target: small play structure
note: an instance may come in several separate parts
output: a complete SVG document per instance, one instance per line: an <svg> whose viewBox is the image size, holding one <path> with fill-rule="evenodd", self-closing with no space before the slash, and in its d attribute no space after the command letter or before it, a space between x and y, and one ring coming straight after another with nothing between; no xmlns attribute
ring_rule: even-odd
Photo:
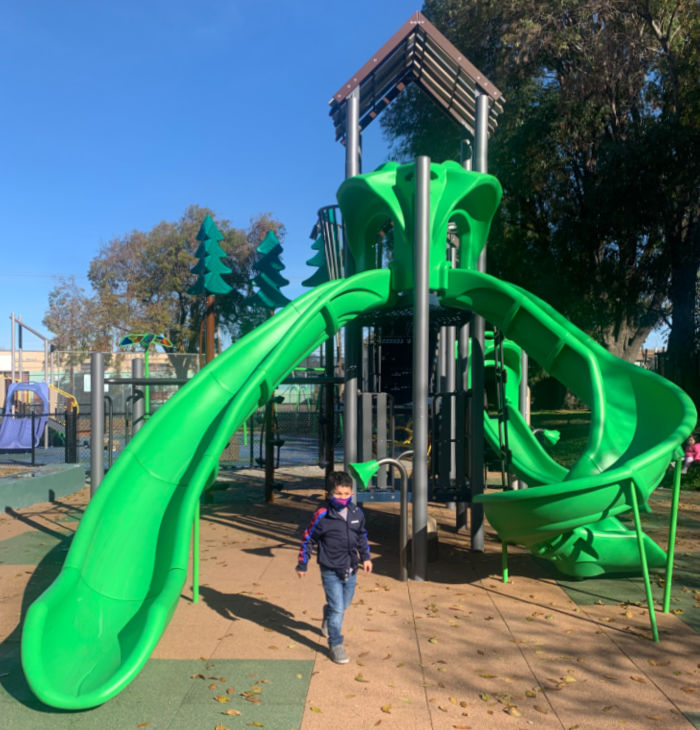
<svg viewBox="0 0 700 730"><path fill-rule="evenodd" d="M12 383L7 390L4 412L0 421L0 450L16 450L27 451L40 444L43 435L47 424L50 405L49 387L47 383Z"/></svg>
<svg viewBox="0 0 700 730"><path fill-rule="evenodd" d="M43 438L44 446L48 445L48 426L65 436L65 418L56 418L59 411L78 409L78 405L74 396L53 385L53 364L50 352L49 339L26 323L13 312L11 316L11 368L5 391L0 397L0 404L4 394L4 403L0 417L0 451L31 451L40 445ZM23 363L23 336L25 330L43 341L43 381L29 382L29 374Z"/></svg>
<svg viewBox="0 0 700 730"><path fill-rule="evenodd" d="M168 624L186 583L192 525L202 491L216 480L219 456L238 426L273 395L275 388L307 354L345 329L344 425L346 462L360 462L372 421L386 421L387 397L368 388L370 373L362 359L363 330L410 317L412 385L410 389L412 468L410 498L413 504L412 578L426 578L428 477L428 408L442 401L445 440L433 446L432 460L444 471L446 497L470 508L472 548L483 549L482 506L505 546L518 542L577 578L629 570L644 575L655 638L648 566L673 568L664 551L642 533L639 514L698 418L691 400L671 382L614 357L538 297L485 273L484 251L491 221L501 199L501 184L486 172L486 141L503 101L500 93L418 12L332 100L331 113L338 137L346 143L346 179L337 192L346 245L344 273L318 285L211 361L143 426L105 477L85 513L58 578L27 612L22 639L22 662L30 687L45 704L67 709L91 708L113 697L138 675ZM435 98L447 97L449 112L471 131L475 172L455 162L434 165L426 156L404 166L389 162L370 174L360 174L360 130L411 81ZM521 350L527 352L591 408L591 427L586 449L570 470L552 461L520 413L516 385L525 378ZM508 444L514 471L530 485L528 489L483 493L483 435L501 449L503 426L483 414L484 372L497 359L485 336L485 320L498 329L505 341L498 359L510 374L501 410L508 416ZM438 338L443 342L437 369L442 379L438 394L429 394L429 356ZM380 491L357 492L359 501L388 498ZM634 515L634 530L628 530L617 518L624 512ZM470 441L469 459L465 459L465 433ZM440 335L430 335L433 315ZM390 251L380 246L391 235Z"/></svg>

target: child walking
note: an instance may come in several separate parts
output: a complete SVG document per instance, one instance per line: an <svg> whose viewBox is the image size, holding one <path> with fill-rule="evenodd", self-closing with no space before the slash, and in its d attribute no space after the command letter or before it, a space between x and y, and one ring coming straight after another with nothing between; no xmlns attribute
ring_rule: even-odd
<svg viewBox="0 0 700 730"><path fill-rule="evenodd" d="M326 601L324 606L321 633L329 641L330 657L335 663L346 664L349 660L343 644L342 623L345 611L352 601L356 583L356 573L360 564L365 573L372 573L372 564L363 511L352 503L352 478L345 472L334 472L328 491L328 503L315 512L310 523L303 536L296 568L299 578L305 578L314 544L318 546L318 558Z"/></svg>

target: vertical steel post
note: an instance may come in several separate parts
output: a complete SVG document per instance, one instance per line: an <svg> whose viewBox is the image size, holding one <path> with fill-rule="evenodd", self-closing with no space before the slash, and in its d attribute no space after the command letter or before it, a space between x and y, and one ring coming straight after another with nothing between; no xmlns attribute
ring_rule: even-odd
<svg viewBox="0 0 700 730"><path fill-rule="evenodd" d="M530 423L530 404L529 399L528 376L529 359L526 352L522 349L521 354L521 377L519 385L518 406L520 412L528 424ZM522 479L515 479L513 483L515 489L525 488L527 485Z"/></svg>
<svg viewBox="0 0 700 730"><path fill-rule="evenodd" d="M16 348L15 341L15 315L13 311L11 314L11 381L15 383L15 352Z"/></svg>
<svg viewBox="0 0 700 730"><path fill-rule="evenodd" d="M132 393L133 397L132 404L132 431L134 435L144 425L145 409L145 402L143 396L139 398L137 392L141 386L136 385L132 385ZM135 379L143 379L145 371L143 359L135 358L131 360L132 368L132 377Z"/></svg>
<svg viewBox="0 0 700 730"><path fill-rule="evenodd" d="M23 333L21 317L19 315L16 319L18 326L18 382L24 382L23 375Z"/></svg>
<svg viewBox="0 0 700 730"><path fill-rule="evenodd" d="M325 413L324 414L325 421L324 428L324 452L326 484L330 484L330 479L334 469L335 424L334 415L335 385L331 382L323 386L324 390L324 396L323 400ZM335 376L334 359L334 341L332 335L326 340L325 347L325 376L329 381Z"/></svg>
<svg viewBox="0 0 700 730"><path fill-rule="evenodd" d="M470 364L471 370L471 388L472 392L470 424L470 475L472 500L477 495L483 493L484 485L484 396L485 392L484 375L484 345L485 323L482 317L476 314L472 316L471 333L472 355ZM481 94L476 97L476 115L474 147L474 170L481 172L487 172L489 96ZM471 501L471 549L483 553L484 544L483 506ZM486 271L486 246L479 255L478 271Z"/></svg>
<svg viewBox="0 0 700 730"><path fill-rule="evenodd" d="M456 462L458 486L463 489L466 485L468 470L468 456L467 449L470 423L466 410L468 406L469 375L468 370L470 330L468 323L459 328L458 341L459 354L456 386L458 392L465 394L459 399L463 409L458 421L458 426L464 426L458 432L457 436L458 440ZM455 526L458 532L466 531L467 521L468 503L462 500L458 500L456 505ZM472 143L463 139L460 153L462 166L469 172L472 168ZM463 254L460 246L458 265L466 268L468 262L460 260Z"/></svg>
<svg viewBox="0 0 700 730"><path fill-rule="evenodd" d="M414 292L413 353L413 383L412 390L414 431L413 436L413 514L412 575L414 580L425 580L427 571L427 551L428 545L427 522L428 472L427 454L428 448L428 383L429 311L428 307L429 291L430 199L430 157L419 155L416 159L415 192Z"/></svg>
<svg viewBox="0 0 700 730"><path fill-rule="evenodd" d="M49 357L48 352L48 340L44 337L44 381L49 384L49 374L48 361ZM49 436L48 419L44 431L44 449L48 448L49 444L48 438ZM50 415L50 387L49 390L49 401L46 405L46 409L47 415Z"/></svg>
<svg viewBox="0 0 700 730"><path fill-rule="evenodd" d="M91 383L91 465L90 496L94 496L104 476L104 355L100 352L92 352L91 357L91 365L90 369Z"/></svg>
<svg viewBox="0 0 700 730"><path fill-rule="evenodd" d="M345 360L344 413L345 469L350 462L357 461L358 418L357 420L358 375L361 364L360 340L361 330L354 322L345 326ZM347 97L346 122L346 154L345 173L346 179L361 173L361 144L359 122L360 93L359 86ZM354 261L346 240L345 245L345 275L350 276L355 273Z"/></svg>

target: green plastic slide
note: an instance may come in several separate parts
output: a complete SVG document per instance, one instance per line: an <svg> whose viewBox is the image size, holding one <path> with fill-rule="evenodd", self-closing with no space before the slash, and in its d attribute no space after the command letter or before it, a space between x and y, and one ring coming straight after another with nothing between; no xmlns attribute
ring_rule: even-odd
<svg viewBox="0 0 700 730"><path fill-rule="evenodd" d="M568 470L553 459L544 448L519 410L519 386L521 378L521 348L511 340L504 340L503 345L503 365L506 370L504 408L512 467L516 474L532 486L561 481L566 477ZM500 450L499 417L485 414L484 421L485 437L497 454ZM485 368L495 367L495 346L492 340L485 348Z"/></svg>
<svg viewBox="0 0 700 730"><path fill-rule="evenodd" d="M136 676L149 657L174 612L186 578L193 517L202 490L216 478L219 456L236 429L253 410L267 401L274 388L297 363L343 325L365 311L387 304L390 298L390 271L379 269L325 284L291 303L276 316L229 348L176 394L140 430L106 476L86 510L58 578L28 609L22 635L22 662L29 685L40 700L54 707L73 710L94 707L116 695Z"/></svg>
<svg viewBox="0 0 700 730"><path fill-rule="evenodd" d="M635 502L648 510L648 497L660 482L675 452L696 423L697 414L691 399L675 385L653 373L616 358L543 301L520 288L475 271L455 270L449 272L447 292L440 298L444 305L474 310L499 329L591 408L591 424L586 450L569 471L561 471L517 426L509 436L515 470L538 486L525 490L485 493L474 500L484 504L485 514L504 542L522 544L536 554L552 560L562 572L575 577L640 571L640 556L636 533L626 529L615 516L634 509ZM665 553L647 535L641 535L649 567L664 565Z"/></svg>

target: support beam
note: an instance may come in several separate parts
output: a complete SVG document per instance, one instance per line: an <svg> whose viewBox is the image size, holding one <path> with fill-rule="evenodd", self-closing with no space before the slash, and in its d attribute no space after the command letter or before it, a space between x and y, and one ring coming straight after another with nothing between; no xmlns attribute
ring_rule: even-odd
<svg viewBox="0 0 700 730"><path fill-rule="evenodd" d="M484 552L484 542L483 505L473 503L473 498L484 491L484 399L485 394L484 375L484 344L485 322L481 316L473 314L471 326L471 388L472 392L470 424L470 460L471 504L471 550ZM476 124L474 144L474 159L473 168L480 172L487 172L489 96L482 94L476 98ZM478 271L486 271L486 246L479 256Z"/></svg>
<svg viewBox="0 0 700 730"><path fill-rule="evenodd" d="M347 472L349 463L357 461L357 445L358 423L357 415L358 403L358 377L361 366L361 329L354 322L345 326L345 381L344 392L345 468ZM359 122L359 113L360 105L359 86L347 97L346 132L346 153L345 174L347 178L361 173L361 142ZM346 241L345 243L345 275L349 277L355 273L354 261Z"/></svg>
<svg viewBox="0 0 700 730"><path fill-rule="evenodd" d="M420 155L416 160L416 171L414 265L415 284L414 289L413 356L413 480L413 515L412 578L419 581L426 580L428 539L427 530L428 468L428 380L429 317L428 298L430 227L430 157Z"/></svg>
<svg viewBox="0 0 700 730"><path fill-rule="evenodd" d="M92 352L91 357L91 365L90 369L91 379L91 463L90 496L93 497L104 477L104 355L100 352Z"/></svg>

